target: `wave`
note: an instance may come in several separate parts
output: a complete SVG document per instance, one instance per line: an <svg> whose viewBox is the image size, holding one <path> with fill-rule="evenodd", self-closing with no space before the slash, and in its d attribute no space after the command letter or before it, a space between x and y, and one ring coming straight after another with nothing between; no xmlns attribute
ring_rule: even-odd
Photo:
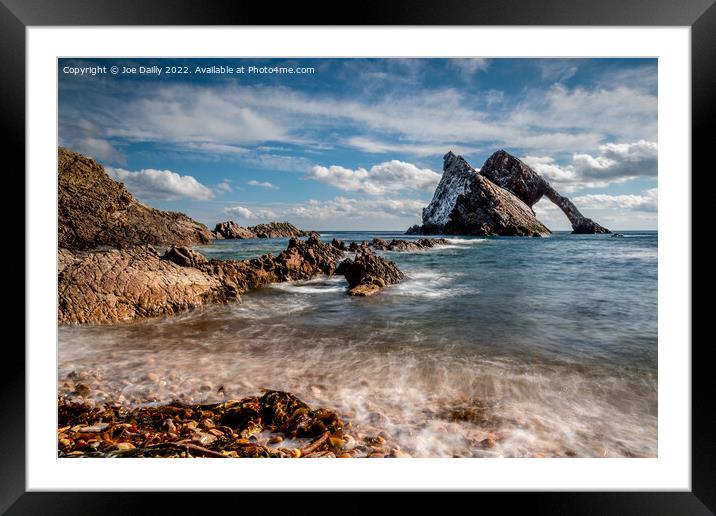
<svg viewBox="0 0 716 516"><path fill-rule="evenodd" d="M478 292L476 289L461 285L456 285L454 281L462 275L457 273L440 273L428 270L406 271L406 279L397 285L385 290L383 294L429 298L433 299L453 297Z"/></svg>
<svg viewBox="0 0 716 516"><path fill-rule="evenodd" d="M336 276L329 278L320 278L309 280L296 281L272 284L269 288L293 293L320 294L339 292L343 292L348 288L344 276Z"/></svg>
<svg viewBox="0 0 716 516"><path fill-rule="evenodd" d="M464 246L465 245L471 245L478 244L482 242L487 242L487 240L483 238L446 238L446 240L452 244Z"/></svg>

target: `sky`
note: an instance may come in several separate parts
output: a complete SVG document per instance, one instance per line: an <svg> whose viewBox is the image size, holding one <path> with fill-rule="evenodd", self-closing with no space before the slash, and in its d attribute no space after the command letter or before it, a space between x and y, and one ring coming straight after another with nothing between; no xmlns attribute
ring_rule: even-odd
<svg viewBox="0 0 716 516"><path fill-rule="evenodd" d="M306 230L403 230L421 221L421 210L429 203L442 174L443 155L452 149L478 170L491 154L501 148L523 160L546 178L561 194L569 196L583 213L612 230L657 229L657 59L227 59L59 59L59 144L97 159L114 179L119 180L142 202L161 209L183 212L211 227L229 218L243 225L286 220ZM565 216L545 198L534 207L538 217L552 230L571 229Z"/></svg>

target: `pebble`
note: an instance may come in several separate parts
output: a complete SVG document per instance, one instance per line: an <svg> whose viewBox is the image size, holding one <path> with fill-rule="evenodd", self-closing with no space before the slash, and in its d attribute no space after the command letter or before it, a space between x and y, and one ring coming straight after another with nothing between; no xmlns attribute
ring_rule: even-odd
<svg viewBox="0 0 716 516"><path fill-rule="evenodd" d="M291 457L295 458L299 458L301 457L301 453L300 449L296 448L293 448L290 453Z"/></svg>
<svg viewBox="0 0 716 516"><path fill-rule="evenodd" d="M275 444L283 442L284 438L281 436L277 435L270 438L268 441L269 444Z"/></svg>
<svg viewBox="0 0 716 516"><path fill-rule="evenodd" d="M146 378L150 381L154 382L155 383L159 383L160 379L160 377L157 373L151 372L149 373L147 373Z"/></svg>
<svg viewBox="0 0 716 516"><path fill-rule="evenodd" d="M392 456L396 458L409 458L413 457L409 454L398 449L396 449L392 451Z"/></svg>
<svg viewBox="0 0 716 516"><path fill-rule="evenodd" d="M161 428L167 432L172 433L176 433L176 427L172 419L166 418L163 422L161 426Z"/></svg>
<svg viewBox="0 0 716 516"><path fill-rule="evenodd" d="M116 444L116 449L119 450L127 450L134 449L135 447L132 443L126 442L121 442Z"/></svg>
<svg viewBox="0 0 716 516"><path fill-rule="evenodd" d="M75 393L80 396L86 397L91 392L89 387L83 384L78 384L75 389Z"/></svg>
<svg viewBox="0 0 716 516"><path fill-rule="evenodd" d="M216 436L206 433L196 432L192 438L192 442L200 445L206 447L210 446L217 438Z"/></svg>

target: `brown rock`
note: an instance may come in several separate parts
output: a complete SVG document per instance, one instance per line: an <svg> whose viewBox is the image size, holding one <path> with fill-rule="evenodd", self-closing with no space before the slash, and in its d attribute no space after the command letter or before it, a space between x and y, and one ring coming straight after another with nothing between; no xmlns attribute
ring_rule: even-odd
<svg viewBox="0 0 716 516"><path fill-rule="evenodd" d="M247 260L206 261L200 254L185 248L170 249L162 260L151 247L146 246L115 250L75 253L61 252L62 269L58 276L58 319L60 324L103 323L149 316L167 315L213 302L224 302L250 290L276 282L309 279L320 274L332 275L343 252L310 236L306 241L291 238L287 248L276 257L269 255ZM178 266L173 260L183 263Z"/></svg>
<svg viewBox="0 0 716 516"><path fill-rule="evenodd" d="M213 232L217 239L245 239L256 238L256 234L246 228L239 225L233 221L230 220L223 222L217 224Z"/></svg>
<svg viewBox="0 0 716 516"><path fill-rule="evenodd" d="M447 234L473 235L522 236L531 236L535 234L549 234L550 230L539 221L529 207L512 193L496 185L480 174L475 174L470 185L468 192L459 195L443 232Z"/></svg>
<svg viewBox="0 0 716 516"><path fill-rule="evenodd" d="M354 260L347 260L342 265L341 269L347 280L349 287L348 294L354 296L368 296L374 294L389 285L397 283L403 279L404 275L393 262L388 261L381 257L376 255L367 247L358 251Z"/></svg>
<svg viewBox="0 0 716 516"><path fill-rule="evenodd" d="M58 247L73 250L93 249L101 246L123 247L144 244L161 245L192 245L211 242L213 234L203 225L180 213L156 210L137 201L126 189L123 184L110 178L100 164L92 159L63 148L58 148Z"/></svg>
<svg viewBox="0 0 716 516"><path fill-rule="evenodd" d="M484 176L497 185L511 192L531 208L544 196L560 208L571 223L574 234L610 233L610 231L584 216L568 198L561 195L542 177L530 167L515 157L503 150L499 150L491 155L480 170L480 174Z"/></svg>
<svg viewBox="0 0 716 516"><path fill-rule="evenodd" d="M274 222L247 227L243 227L230 220L216 224L214 231L215 238L236 239L267 238L300 237L307 236L306 232L299 229L287 222Z"/></svg>
<svg viewBox="0 0 716 516"><path fill-rule="evenodd" d="M331 242L331 245L336 248L342 251L347 251L348 249L346 245L343 241L338 240L334 237Z"/></svg>
<svg viewBox="0 0 716 516"><path fill-rule="evenodd" d="M233 295L217 277L192 267L182 267L168 260L162 260L151 247L141 246L127 249L119 249L76 254L74 262L66 266L58 276L58 323L63 324L90 323L105 323L142 317L173 314L179 311L201 306L208 302L222 302Z"/></svg>
<svg viewBox="0 0 716 516"><path fill-rule="evenodd" d="M164 254L162 258L170 261L178 265L186 267L195 267L207 263L208 261L203 255L184 246L176 247L178 246L171 246Z"/></svg>

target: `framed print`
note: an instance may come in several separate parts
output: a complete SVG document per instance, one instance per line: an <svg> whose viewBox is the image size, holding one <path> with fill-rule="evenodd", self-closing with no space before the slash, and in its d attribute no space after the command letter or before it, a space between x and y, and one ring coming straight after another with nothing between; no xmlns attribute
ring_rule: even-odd
<svg viewBox="0 0 716 516"><path fill-rule="evenodd" d="M713 386L701 342L691 340L692 171L705 166L705 129L712 119L716 9L711 2L578 5L557 1L505 10L505 4L365 8L349 22L283 12L267 26L265 8L241 4L199 9L187 3L121 8L102 3L3 2L3 112L18 170L26 170L26 348L24 373L5 377L6 413L15 424L3 424L2 510L11 513L142 510L142 491L530 491L518 500L551 514L589 512L710 514L716 505L708 398ZM181 495L167 506L187 508Z"/></svg>

